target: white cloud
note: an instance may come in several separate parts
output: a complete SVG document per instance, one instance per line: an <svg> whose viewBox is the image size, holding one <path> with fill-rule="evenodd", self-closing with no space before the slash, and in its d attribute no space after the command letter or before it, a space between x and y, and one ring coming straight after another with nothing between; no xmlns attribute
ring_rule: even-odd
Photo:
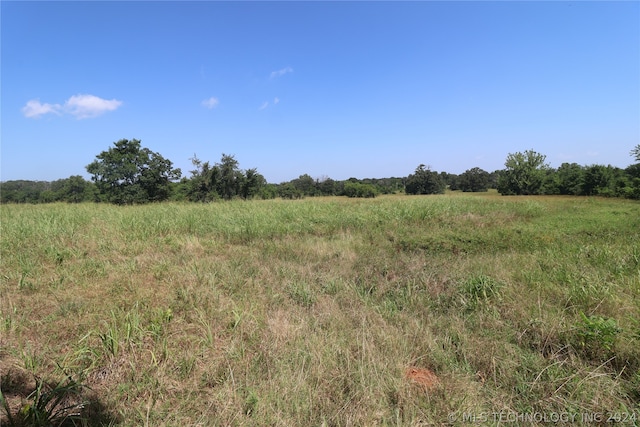
<svg viewBox="0 0 640 427"><path fill-rule="evenodd" d="M28 118L37 118L45 114L51 113L60 114L61 106L58 104L54 104L56 105L46 103L42 104L39 100L30 100L22 109L23 114Z"/></svg>
<svg viewBox="0 0 640 427"><path fill-rule="evenodd" d="M292 71L294 70L290 67L285 67L285 68L275 71L271 72L270 77L270 78L274 79L272 78L280 77L288 73L294 72Z"/></svg>
<svg viewBox="0 0 640 427"><path fill-rule="evenodd" d="M201 104L205 107L209 109L212 109L218 106L219 102L219 100L218 99L214 97L210 97L210 98L203 100Z"/></svg>
<svg viewBox="0 0 640 427"><path fill-rule="evenodd" d="M93 95L83 94L79 94L71 97L61 106L60 104L54 104L42 103L38 100L30 100L22 109L24 116L30 118L36 118L49 113L54 113L59 115L64 113L72 115L78 119L91 118L96 117L106 112L115 110L122 105L122 101L114 99L110 100L106 100Z"/></svg>
<svg viewBox="0 0 640 427"><path fill-rule="evenodd" d="M93 95L83 94L79 94L73 96L66 101L64 107L65 111L79 119L96 117L106 112L115 110L122 105L122 102L115 99L110 100L106 100Z"/></svg>
<svg viewBox="0 0 640 427"><path fill-rule="evenodd" d="M275 105L279 103L280 101L278 97L275 97L273 102L274 104Z"/></svg>

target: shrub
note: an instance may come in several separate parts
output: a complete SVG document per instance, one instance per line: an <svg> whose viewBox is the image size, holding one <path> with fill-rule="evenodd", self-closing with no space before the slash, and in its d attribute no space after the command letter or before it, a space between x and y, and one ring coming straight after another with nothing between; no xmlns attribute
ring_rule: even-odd
<svg viewBox="0 0 640 427"><path fill-rule="evenodd" d="M377 196L378 192L377 188L370 184L365 184L353 182L347 182L344 186L343 194L348 197L373 198Z"/></svg>

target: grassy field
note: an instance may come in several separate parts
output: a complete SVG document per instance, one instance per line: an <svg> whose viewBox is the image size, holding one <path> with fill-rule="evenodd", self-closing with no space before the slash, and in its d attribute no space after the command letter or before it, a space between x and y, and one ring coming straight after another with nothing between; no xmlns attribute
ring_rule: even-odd
<svg viewBox="0 0 640 427"><path fill-rule="evenodd" d="M65 406L88 401L82 412L86 425L161 426L265 425L284 426L363 426L545 424L552 418L598 424L638 425L640 414L640 203L616 199L446 194L426 197L388 196L365 200L330 198L194 204L165 204L119 207L101 204L1 205L0 366L3 398L15 425L39 397L29 395L35 387L72 378L87 388L71 388L79 395L64 397ZM432 382L425 384L411 372L424 372ZM5 409L0 409L0 425L10 421Z"/></svg>

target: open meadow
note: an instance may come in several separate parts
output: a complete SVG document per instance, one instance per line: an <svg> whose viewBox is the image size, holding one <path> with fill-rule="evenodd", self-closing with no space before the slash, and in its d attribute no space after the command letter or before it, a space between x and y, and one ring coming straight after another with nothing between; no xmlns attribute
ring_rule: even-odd
<svg viewBox="0 0 640 427"><path fill-rule="evenodd" d="M637 201L580 197L499 197L495 193L473 194L450 193L436 196L384 196L373 199L311 198L300 200L231 201L206 204L168 203L119 207L105 204L1 205L0 327L1 425L18 425L38 407L56 422L76 413L76 425L171 426L369 426L456 425L514 423L533 425L548 424L551 417L590 424L639 425L640 410L640 205ZM57 409L52 408L57 391L63 390ZM42 393L29 396L38 384Z"/></svg>

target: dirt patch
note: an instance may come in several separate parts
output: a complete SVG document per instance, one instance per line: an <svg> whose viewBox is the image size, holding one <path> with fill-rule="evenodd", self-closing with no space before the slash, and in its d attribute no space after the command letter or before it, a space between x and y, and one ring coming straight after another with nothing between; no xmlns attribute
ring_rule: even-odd
<svg viewBox="0 0 640 427"><path fill-rule="evenodd" d="M418 385L428 391L433 389L437 387L440 383L439 379L434 372L428 369L424 368L413 367L409 367L405 372L405 377L412 382Z"/></svg>

